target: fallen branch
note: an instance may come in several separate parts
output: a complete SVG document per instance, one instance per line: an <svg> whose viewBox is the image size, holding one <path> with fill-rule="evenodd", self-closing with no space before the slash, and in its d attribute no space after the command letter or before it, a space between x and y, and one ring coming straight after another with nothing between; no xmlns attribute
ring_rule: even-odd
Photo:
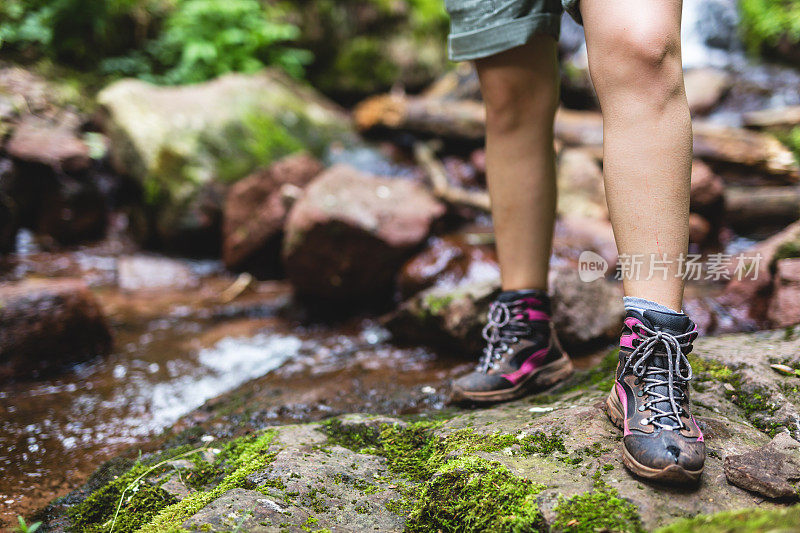
<svg viewBox="0 0 800 533"><path fill-rule="evenodd" d="M428 144L419 142L414 145L415 157L418 163L425 171L429 179L434 196L450 204L475 208L486 212L490 212L491 206L489 195L484 191L477 191L467 190L450 184L443 166L435 156L433 151Z"/></svg>

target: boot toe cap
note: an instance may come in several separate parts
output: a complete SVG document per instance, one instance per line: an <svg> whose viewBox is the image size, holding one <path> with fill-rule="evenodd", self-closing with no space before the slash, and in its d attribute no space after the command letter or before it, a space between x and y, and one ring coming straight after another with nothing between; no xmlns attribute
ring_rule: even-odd
<svg viewBox="0 0 800 533"><path fill-rule="evenodd" d="M673 465L677 465L687 471L694 472L702 469L705 461L705 445L703 441L699 441L693 438L687 438L675 431L661 429L652 434L631 434L624 437L624 445L629 455L636 461L646 467L654 469L664 469Z"/></svg>

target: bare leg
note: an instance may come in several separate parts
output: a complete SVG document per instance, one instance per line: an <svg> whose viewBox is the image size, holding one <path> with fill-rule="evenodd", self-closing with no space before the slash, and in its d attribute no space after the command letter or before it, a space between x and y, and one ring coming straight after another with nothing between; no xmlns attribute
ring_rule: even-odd
<svg viewBox="0 0 800 533"><path fill-rule="evenodd" d="M558 87L556 43L552 36L535 36L528 44L475 62L487 111L486 134L487 180L492 203L492 212L504 290L531 289L546 289L549 258L551 253L556 197L553 143L553 120L558 101Z"/></svg>
<svg viewBox="0 0 800 533"><path fill-rule="evenodd" d="M604 119L604 170L607 199L619 253L630 256L641 254L644 261L639 279L623 279L625 294L644 298L680 311L683 294L683 280L675 276L678 256L687 252L688 239L689 190L692 146L691 123L683 82L680 47L681 0L581 0L581 12L584 20L590 71L600 102ZM657 272L648 280L650 254L672 260L668 276Z"/></svg>

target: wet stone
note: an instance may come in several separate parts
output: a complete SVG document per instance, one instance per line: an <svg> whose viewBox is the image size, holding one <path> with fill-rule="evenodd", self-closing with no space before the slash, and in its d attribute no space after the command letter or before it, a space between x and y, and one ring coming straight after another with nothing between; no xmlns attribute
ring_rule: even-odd
<svg viewBox="0 0 800 533"><path fill-rule="evenodd" d="M69 365L107 354L111 349L112 335L102 310L98 302L82 281L73 279L54 280L29 280L0 284L0 379L12 377L34 376L64 368Z"/></svg>

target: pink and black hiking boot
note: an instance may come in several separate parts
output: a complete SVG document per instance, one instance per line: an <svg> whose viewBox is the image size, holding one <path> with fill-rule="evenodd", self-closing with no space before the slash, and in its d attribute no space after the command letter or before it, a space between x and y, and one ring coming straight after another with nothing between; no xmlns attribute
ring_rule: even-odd
<svg viewBox="0 0 800 533"><path fill-rule="evenodd" d="M623 444L623 461L627 468L640 477L655 480L679 483L696 482L704 469L705 449L703 435L689 409L689 382L693 375L687 356L697 335L696 325L685 314L650 310L629 310L624 321L615 384L606 403L608 417L624 431Z"/></svg>
<svg viewBox="0 0 800 533"><path fill-rule="evenodd" d="M451 401L496 402L512 400L530 393L541 391L568 377L573 371L572 363L561 347L551 325L549 297L542 290L504 291L490 307L487 323L483 331L483 337L488 342L477 369L453 382Z"/></svg>

